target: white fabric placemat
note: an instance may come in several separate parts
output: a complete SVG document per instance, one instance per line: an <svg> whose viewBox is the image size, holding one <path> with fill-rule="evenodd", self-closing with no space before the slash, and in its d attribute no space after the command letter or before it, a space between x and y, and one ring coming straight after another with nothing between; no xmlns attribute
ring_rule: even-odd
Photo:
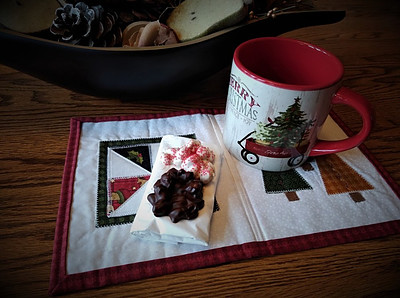
<svg viewBox="0 0 400 298"><path fill-rule="evenodd" d="M284 191L268 192L271 181L266 181L267 177L262 171L251 168L231 157L224 147L222 141L224 115L194 114L163 118L136 120L89 122L82 122L80 132L79 147L70 216L66 265L67 274L79 273L104 268L181 255L245 243L271 240L392 221L400 219L400 200L369 160L356 148L334 156L360 174L359 175L373 189L360 189L351 193L328 194L322 175L324 170L318 158L310 162L311 171L300 168L293 170L293 179L305 182L308 187L297 191ZM99 195L99 177L108 173L98 166L102 163L100 142L111 142L121 140L133 140L146 142L150 138L158 138L170 135L185 135L194 134L198 139L221 149L221 162L219 179L216 194L219 210L213 213L209 233L208 246L193 244L173 244L145 240L130 236L131 223L98 226L98 219L98 208L97 199ZM329 117L322 133L327 139L334 139L344 135L339 126ZM364 199L357 202L351 199L354 192ZM288 193L295 194L296 200L288 200ZM119 217L113 217L115 223Z"/></svg>

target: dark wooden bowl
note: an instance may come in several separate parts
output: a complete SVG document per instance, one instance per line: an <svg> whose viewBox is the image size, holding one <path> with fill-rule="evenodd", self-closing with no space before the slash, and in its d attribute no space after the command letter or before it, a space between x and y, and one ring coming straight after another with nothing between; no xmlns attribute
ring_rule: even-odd
<svg viewBox="0 0 400 298"><path fill-rule="evenodd" d="M41 79L75 91L102 97L113 97L133 100L172 92L206 77L229 65L232 60L234 49L241 43L249 39L264 36L275 36L301 27L334 23L344 19L345 11L305 11L278 14L275 18L261 18L226 29L192 41L173 45L142 48L107 48L87 47L71 45L26 35L3 29L0 30L1 51L0 62L6 65Z"/></svg>

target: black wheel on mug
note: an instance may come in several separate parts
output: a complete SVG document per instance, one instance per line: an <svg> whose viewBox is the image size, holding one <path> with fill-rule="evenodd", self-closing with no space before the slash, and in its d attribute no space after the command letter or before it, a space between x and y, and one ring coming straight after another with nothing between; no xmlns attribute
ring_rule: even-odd
<svg viewBox="0 0 400 298"><path fill-rule="evenodd" d="M259 161L259 156L245 149L244 148L241 152L241 155L244 160L250 164L252 164L253 165L258 163Z"/></svg>

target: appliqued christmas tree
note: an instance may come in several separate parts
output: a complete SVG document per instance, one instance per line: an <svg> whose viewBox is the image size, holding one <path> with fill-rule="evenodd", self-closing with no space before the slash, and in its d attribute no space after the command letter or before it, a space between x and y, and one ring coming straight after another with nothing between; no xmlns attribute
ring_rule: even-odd
<svg viewBox="0 0 400 298"><path fill-rule="evenodd" d="M272 172L262 171L263 180L266 193L284 193L289 201L298 201L299 198L296 192L302 190L311 190L312 188L310 184L294 169L288 171L282 172Z"/></svg>
<svg viewBox="0 0 400 298"><path fill-rule="evenodd" d="M285 112L279 112L279 116L272 120L269 118L269 123L266 124L262 122L258 122L254 137L257 141L255 142L273 147L286 148L293 148L298 146L303 140L307 140L310 130L316 120L307 120L305 112L301 110L301 98L298 97L294 99L294 103L287 108Z"/></svg>
<svg viewBox="0 0 400 298"><path fill-rule="evenodd" d="M373 186L369 183L356 171L347 164L336 154L331 154L327 155L316 157L317 162L326 191L328 195L332 195L344 193L348 193L354 202L361 202L365 200L360 191L369 190L373 189Z"/></svg>

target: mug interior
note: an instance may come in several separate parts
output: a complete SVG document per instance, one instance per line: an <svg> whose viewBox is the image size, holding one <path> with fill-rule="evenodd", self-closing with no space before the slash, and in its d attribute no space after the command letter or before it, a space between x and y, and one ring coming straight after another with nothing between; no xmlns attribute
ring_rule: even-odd
<svg viewBox="0 0 400 298"><path fill-rule="evenodd" d="M342 79L343 71L343 67L341 62L332 54L316 46L300 41L292 39L276 37L266 37L264 38L258 38L247 41L238 46L234 54L234 62L242 71L253 78L268 84L287 89L304 90L313 90L325 88L333 85Z"/></svg>

